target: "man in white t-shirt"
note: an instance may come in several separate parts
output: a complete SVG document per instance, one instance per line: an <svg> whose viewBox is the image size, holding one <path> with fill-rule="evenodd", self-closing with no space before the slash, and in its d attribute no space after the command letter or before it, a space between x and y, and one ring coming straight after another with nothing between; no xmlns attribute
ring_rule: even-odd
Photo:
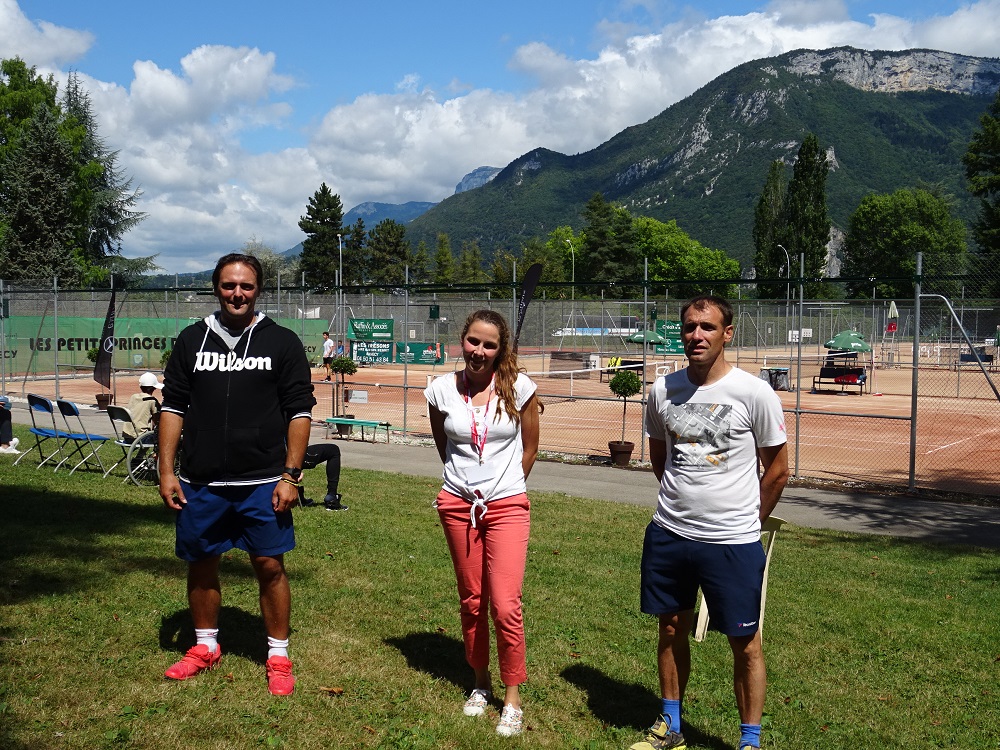
<svg viewBox="0 0 1000 750"><path fill-rule="evenodd" d="M331 364L334 357L334 342L331 340L328 332L323 332L323 345L322 353L323 363L326 374L324 381L331 381Z"/></svg>
<svg viewBox="0 0 1000 750"><path fill-rule="evenodd" d="M765 557L760 542L760 522L771 514L788 479L785 424L780 400L767 383L727 363L724 349L733 337L733 309L726 299L706 295L687 302L681 311L682 339L689 366L657 380L649 395L645 420L653 471L660 483L657 509L646 531L642 557L641 610L659 618L658 666L662 712L643 740L630 750L682 750L687 747L681 729L681 705L691 666L689 639L698 587L702 587L714 626L727 635L734 657L734 684L740 720L740 750L758 749L767 678L758 624ZM764 473L758 476L758 459Z"/></svg>

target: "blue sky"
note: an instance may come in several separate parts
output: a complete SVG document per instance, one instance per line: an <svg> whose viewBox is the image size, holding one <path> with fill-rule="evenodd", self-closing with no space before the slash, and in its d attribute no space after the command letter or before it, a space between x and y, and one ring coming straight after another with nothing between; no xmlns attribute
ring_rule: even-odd
<svg viewBox="0 0 1000 750"><path fill-rule="evenodd" d="M1000 0L915 2L838 0L754 2L710 0L693 5L653 0L508 1L480 6L462 2L344 2L185 0L163 3L0 0L0 58L18 56L61 81L69 69L78 71L91 96L105 138L144 192L141 207L150 217L125 239L126 256L158 254L158 263L170 273L204 269L211 259L254 239L282 251L303 239L296 223L308 199L324 180L341 197L346 210L363 201L443 200L466 173L481 165L502 166L538 145L569 154L590 150L627 126L643 122L737 64L799 48L823 49L847 44L866 49L930 48L980 56L999 55Z"/></svg>

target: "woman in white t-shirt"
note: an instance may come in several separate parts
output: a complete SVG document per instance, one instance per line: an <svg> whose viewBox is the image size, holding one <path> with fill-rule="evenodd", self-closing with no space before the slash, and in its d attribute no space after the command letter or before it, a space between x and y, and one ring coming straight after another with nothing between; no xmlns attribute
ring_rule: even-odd
<svg viewBox="0 0 1000 750"><path fill-rule="evenodd" d="M424 391L430 407L431 427L444 468L444 484L436 503L454 564L460 600L466 659L475 672L475 686L462 711L469 716L482 715L491 698L489 614L493 606L500 676L505 686L504 706L496 732L505 736L520 734L523 720L518 686L527 679L521 597L530 525L525 481L538 454L540 401L535 397L536 384L519 371L507 321L497 312L480 309L469 316L461 333L465 369L436 378Z"/></svg>

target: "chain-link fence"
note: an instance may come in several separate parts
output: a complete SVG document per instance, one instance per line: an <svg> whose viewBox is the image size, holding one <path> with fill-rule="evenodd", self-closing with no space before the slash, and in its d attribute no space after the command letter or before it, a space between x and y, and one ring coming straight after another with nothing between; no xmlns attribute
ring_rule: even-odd
<svg viewBox="0 0 1000 750"><path fill-rule="evenodd" d="M735 337L727 356L734 365L768 380L781 396L786 412L790 458L795 476L999 495L1000 483L993 480L1000 415L999 379L1000 301L965 298L958 277L951 285L958 297L916 291L908 298L799 300L793 284L784 300L757 300L753 284L719 281L720 288L735 288ZM656 376L685 366L677 340L677 323L684 298L648 286L642 299L578 298L571 285L540 285L523 321L519 351L522 366L534 377L546 406L541 435L542 451L607 460L610 441L623 438L636 444L634 459L646 459L641 427L646 389ZM316 374L318 420L348 411L360 418L391 423L393 431L410 436L430 436L423 390L429 378L461 367L459 336L466 316L476 308L492 308L516 320L517 302L510 288L480 287L459 291L411 287L381 292L320 295L296 288L264 293L257 307L300 335L312 364L319 365L323 330L342 341L363 367L348 382L346 395ZM6 317L0 319L3 352L0 389L15 396L36 392L57 396L77 382L86 394L94 389L89 351L97 345L111 296L108 290L71 290L4 283L0 287ZM127 397L133 390L135 373L158 369L180 329L218 308L208 288L117 291L113 388ZM632 367L644 374L644 392L623 403L606 385L614 367ZM854 351L831 349L825 344L845 331L859 334L865 345ZM364 321L381 321L381 348L372 356L365 332ZM650 342L632 341L649 330L664 338Z"/></svg>

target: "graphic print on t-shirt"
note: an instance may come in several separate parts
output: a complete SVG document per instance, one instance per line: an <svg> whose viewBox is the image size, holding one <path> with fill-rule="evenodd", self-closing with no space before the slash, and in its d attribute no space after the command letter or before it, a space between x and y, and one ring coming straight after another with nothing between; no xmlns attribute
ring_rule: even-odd
<svg viewBox="0 0 1000 750"><path fill-rule="evenodd" d="M672 404L666 408L666 426L672 438L671 457L671 466L694 470L704 470L727 471L731 441L730 428L731 404L686 403Z"/></svg>

